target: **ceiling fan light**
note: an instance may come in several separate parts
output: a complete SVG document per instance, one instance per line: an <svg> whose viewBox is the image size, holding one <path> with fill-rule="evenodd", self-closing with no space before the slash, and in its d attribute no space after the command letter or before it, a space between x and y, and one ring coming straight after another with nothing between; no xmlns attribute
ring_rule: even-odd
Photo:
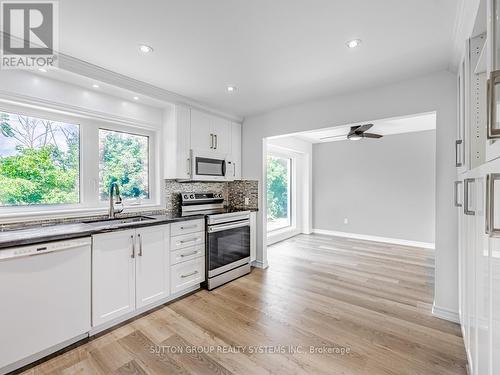
<svg viewBox="0 0 500 375"><path fill-rule="evenodd" d="M354 134L354 135L351 136L347 139L355 141L356 140L361 140L363 137L359 135Z"/></svg>

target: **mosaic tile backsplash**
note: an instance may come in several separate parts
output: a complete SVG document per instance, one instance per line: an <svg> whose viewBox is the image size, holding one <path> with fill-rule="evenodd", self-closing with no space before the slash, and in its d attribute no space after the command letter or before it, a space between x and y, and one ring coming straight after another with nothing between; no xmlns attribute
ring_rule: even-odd
<svg viewBox="0 0 500 375"><path fill-rule="evenodd" d="M175 180L165 180L166 208L167 211L176 211L180 210L180 192L209 192L222 193L225 201L228 206L239 208L258 209L258 181L254 180L239 180L228 182L179 182ZM249 204L245 206L244 198L249 197Z"/></svg>
<svg viewBox="0 0 500 375"><path fill-rule="evenodd" d="M240 180L229 182L179 182L175 180L165 180L165 209L159 210L146 210L143 212L125 212L116 216L120 217L135 216L140 214L147 215L162 214L168 212L175 212L180 210L180 193L185 191L190 192L211 192L222 193L225 201L228 206L254 210L258 209L258 181L250 180ZM26 219L22 222L0 223L0 231L15 229L28 226L36 225L43 226L64 223L75 223L85 221L106 219L108 215L95 215L93 216L69 217L48 218L46 219L40 218L33 220ZM249 204L245 205L244 197L249 197Z"/></svg>

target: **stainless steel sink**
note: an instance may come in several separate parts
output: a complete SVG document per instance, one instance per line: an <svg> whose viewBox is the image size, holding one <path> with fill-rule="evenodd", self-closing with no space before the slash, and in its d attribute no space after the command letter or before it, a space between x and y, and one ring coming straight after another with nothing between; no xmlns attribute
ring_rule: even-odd
<svg viewBox="0 0 500 375"><path fill-rule="evenodd" d="M117 226L129 224L134 223L149 221L153 221L157 219L151 217L145 216L134 216L132 217L120 218L110 219L106 219L89 222L87 223L91 224L104 225Z"/></svg>

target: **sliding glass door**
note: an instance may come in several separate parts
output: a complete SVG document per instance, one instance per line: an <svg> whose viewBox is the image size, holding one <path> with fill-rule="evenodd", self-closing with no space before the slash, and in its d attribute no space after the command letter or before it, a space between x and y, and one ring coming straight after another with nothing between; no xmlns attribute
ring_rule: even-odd
<svg viewBox="0 0 500 375"><path fill-rule="evenodd" d="M270 232L292 226L291 214L292 208L291 206L292 180L291 176L292 168L292 159L275 154L269 153L267 157L267 231Z"/></svg>

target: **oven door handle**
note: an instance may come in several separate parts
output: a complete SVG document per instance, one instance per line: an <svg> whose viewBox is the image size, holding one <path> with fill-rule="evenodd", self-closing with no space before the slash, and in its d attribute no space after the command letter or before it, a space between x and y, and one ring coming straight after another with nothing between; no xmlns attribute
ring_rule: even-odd
<svg viewBox="0 0 500 375"><path fill-rule="evenodd" d="M240 221L236 223L229 224L225 224L210 226L208 228L208 233L213 233L231 229L248 226L250 225L250 220L248 219L246 220Z"/></svg>

